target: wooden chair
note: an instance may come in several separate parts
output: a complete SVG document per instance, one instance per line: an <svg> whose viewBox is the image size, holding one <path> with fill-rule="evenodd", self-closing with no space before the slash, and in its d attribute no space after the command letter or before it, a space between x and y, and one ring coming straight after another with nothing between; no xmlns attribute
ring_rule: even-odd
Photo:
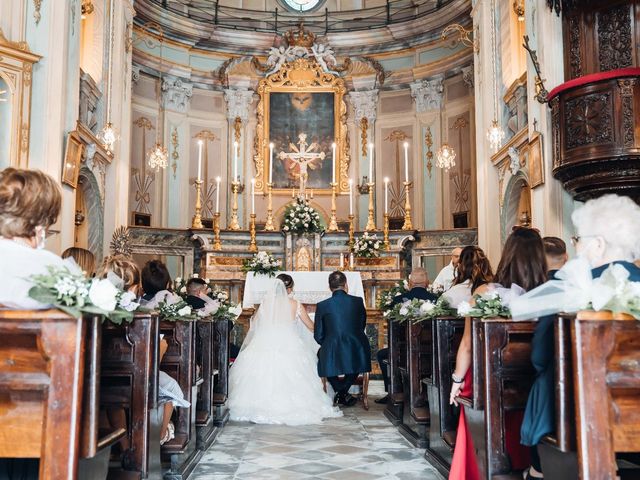
<svg viewBox="0 0 640 480"><path fill-rule="evenodd" d="M353 385L360 386L360 393L356 394L360 399L362 401L364 410L369 411L368 391L370 379L370 372L366 372L358 375ZM327 380L326 376L321 378L325 394L327 391Z"/></svg>
<svg viewBox="0 0 640 480"><path fill-rule="evenodd" d="M78 478L80 459L94 459L85 465L90 478L105 478L110 447L125 434L125 430L99 431L101 316L74 318L55 310L42 311L0 311L0 371L0 458L40 458L39 478L44 480L73 479Z"/></svg>

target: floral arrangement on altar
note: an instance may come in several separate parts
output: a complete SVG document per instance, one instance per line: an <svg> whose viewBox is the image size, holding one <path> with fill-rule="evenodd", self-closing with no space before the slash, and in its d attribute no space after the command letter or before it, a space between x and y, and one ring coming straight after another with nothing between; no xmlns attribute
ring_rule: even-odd
<svg viewBox="0 0 640 480"><path fill-rule="evenodd" d="M262 274L272 278L277 272L281 270L281 262L269 253L265 251L260 251L251 258L243 261L242 270L244 273L253 272L257 274Z"/></svg>
<svg viewBox="0 0 640 480"><path fill-rule="evenodd" d="M109 279L87 279L82 272L75 273L66 267L47 266L48 274L33 275L28 278L33 284L28 293L29 297L44 304L50 304L74 317L80 317L83 313L104 315L114 323L120 324L124 321L131 321L135 311L139 308L140 304L136 302L135 294L118 289Z"/></svg>
<svg viewBox="0 0 640 480"><path fill-rule="evenodd" d="M407 280L404 280L397 283L391 288L382 292L378 297L377 306L382 312L384 317L386 317L393 307L393 299L398 296L403 294L409 291L409 286Z"/></svg>
<svg viewBox="0 0 640 480"><path fill-rule="evenodd" d="M455 310L450 307L448 302L443 296L435 302L428 300L414 299L405 301L394 306L387 315L392 321L402 323L407 321L411 323L419 323L436 317L445 316L456 316Z"/></svg>
<svg viewBox="0 0 640 480"><path fill-rule="evenodd" d="M322 224L320 216L304 197L298 196L295 201L286 208L284 215L284 219L282 228L285 233L295 233L299 234L310 233L320 233L324 232L324 227Z"/></svg>
<svg viewBox="0 0 640 480"><path fill-rule="evenodd" d="M364 232L362 236L356 238L351 249L355 256L365 258L375 258L379 257L380 251L382 244L375 233L371 234Z"/></svg>

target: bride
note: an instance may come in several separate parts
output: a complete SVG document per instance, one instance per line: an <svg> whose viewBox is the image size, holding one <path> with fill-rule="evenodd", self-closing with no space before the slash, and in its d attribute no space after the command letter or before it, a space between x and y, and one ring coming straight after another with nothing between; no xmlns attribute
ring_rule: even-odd
<svg viewBox="0 0 640 480"><path fill-rule="evenodd" d="M232 420L269 424L299 425L320 423L323 418L341 416L342 412L334 406L331 398L324 390L317 372L317 351L319 347L312 336L313 323L300 303L290 298L293 287L293 278L286 274L279 274L251 321L251 325L240 352L230 370L229 383L229 407Z"/></svg>

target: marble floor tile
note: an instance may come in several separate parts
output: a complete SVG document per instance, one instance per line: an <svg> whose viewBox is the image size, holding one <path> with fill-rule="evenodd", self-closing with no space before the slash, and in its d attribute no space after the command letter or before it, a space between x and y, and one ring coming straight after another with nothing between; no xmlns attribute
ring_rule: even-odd
<svg viewBox="0 0 640 480"><path fill-rule="evenodd" d="M386 479L391 480L442 480L441 476L423 459L424 449L414 449L383 416L383 406L372 404L368 413L359 406L344 409L344 416L328 420L318 425L292 427L281 425L260 425L238 422L229 422L216 441L204 455L191 476L193 480L219 480L228 479L251 480L307 480L311 479L352 480Z"/></svg>

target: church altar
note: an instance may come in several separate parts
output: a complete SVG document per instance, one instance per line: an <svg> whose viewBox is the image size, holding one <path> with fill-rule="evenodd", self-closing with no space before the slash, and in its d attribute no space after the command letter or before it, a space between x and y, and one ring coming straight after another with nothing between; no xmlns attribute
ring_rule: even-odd
<svg viewBox="0 0 640 480"><path fill-rule="evenodd" d="M288 273L293 279L295 284L293 294L294 298L304 304L316 304L330 297L331 293L328 286L329 271L314 271L310 272L290 271L280 273ZM275 279L264 275L257 275L253 272L247 273L242 304L244 308L251 308L261 303L264 296L271 286ZM344 272L347 278L349 290L349 294L362 298L364 303L365 299L363 284L360 272Z"/></svg>

